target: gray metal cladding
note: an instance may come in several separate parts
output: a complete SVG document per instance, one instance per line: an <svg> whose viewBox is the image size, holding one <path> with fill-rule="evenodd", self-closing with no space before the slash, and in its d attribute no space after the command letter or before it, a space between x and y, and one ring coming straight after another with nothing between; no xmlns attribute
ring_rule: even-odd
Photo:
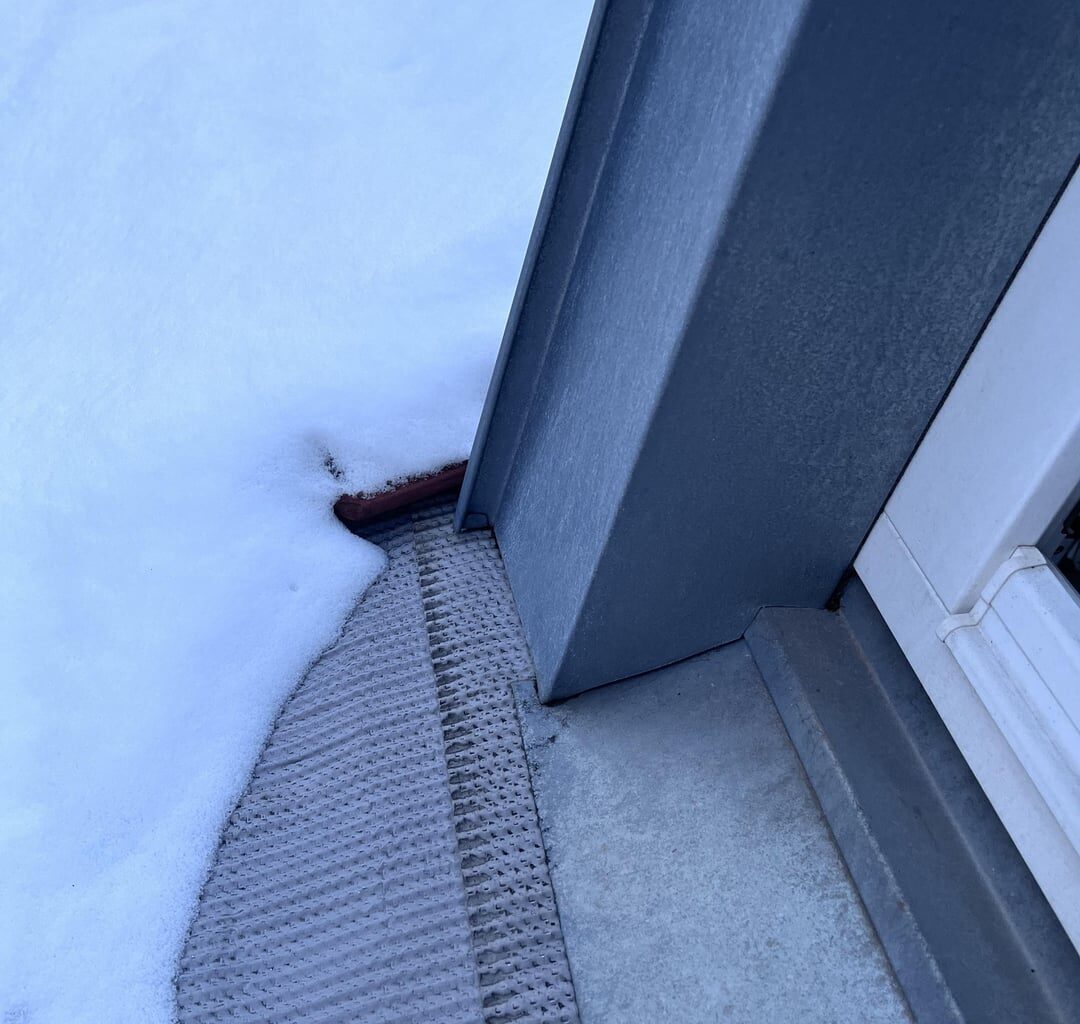
<svg viewBox="0 0 1080 1024"><path fill-rule="evenodd" d="M686 0L657 4L612 0L602 12L582 68L579 96L510 324L459 510L461 523L493 522L546 700L655 668L739 637L762 605L822 606L833 592L1072 168L1080 147L1080 7L1071 0L925 0L897 5L825 0L732 3Z"/></svg>

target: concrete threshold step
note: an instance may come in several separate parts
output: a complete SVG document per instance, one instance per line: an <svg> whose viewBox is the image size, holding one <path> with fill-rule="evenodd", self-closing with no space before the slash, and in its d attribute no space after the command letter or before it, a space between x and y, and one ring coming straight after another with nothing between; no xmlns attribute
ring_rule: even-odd
<svg viewBox="0 0 1080 1024"><path fill-rule="evenodd" d="M848 868L917 1021L1063 1022L1080 1020L1080 959L861 583L854 580L844 593L840 613L803 609L763 609L745 638L801 759Z"/></svg>

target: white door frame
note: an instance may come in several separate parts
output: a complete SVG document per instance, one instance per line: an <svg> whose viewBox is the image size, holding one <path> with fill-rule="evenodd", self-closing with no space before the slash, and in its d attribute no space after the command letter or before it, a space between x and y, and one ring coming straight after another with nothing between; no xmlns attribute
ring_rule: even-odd
<svg viewBox="0 0 1080 1024"><path fill-rule="evenodd" d="M855 568L1076 947L1080 950L1080 598L1034 548L1080 480L1080 179L1077 175L1064 192L855 561Z"/></svg>

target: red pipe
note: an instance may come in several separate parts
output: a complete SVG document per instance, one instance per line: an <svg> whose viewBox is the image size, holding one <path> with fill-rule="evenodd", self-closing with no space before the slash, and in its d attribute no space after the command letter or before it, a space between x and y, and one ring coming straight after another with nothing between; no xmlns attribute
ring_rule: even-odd
<svg viewBox="0 0 1080 1024"><path fill-rule="evenodd" d="M414 503L429 498L459 491L465 474L466 462L459 462L427 475L407 479L391 489L373 494L343 495L334 503L333 510L338 519L350 529L368 524L377 519L401 510Z"/></svg>

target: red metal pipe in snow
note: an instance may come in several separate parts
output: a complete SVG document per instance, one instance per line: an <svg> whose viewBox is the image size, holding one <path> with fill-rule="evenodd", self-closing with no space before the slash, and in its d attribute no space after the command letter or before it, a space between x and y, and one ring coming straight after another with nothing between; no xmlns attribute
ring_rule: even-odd
<svg viewBox="0 0 1080 1024"><path fill-rule="evenodd" d="M341 522L351 529L363 526L387 515L397 512L418 501L459 491L465 474L467 462L459 462L446 467L433 473L408 479L385 491L372 494L343 495L334 504L334 513Z"/></svg>

